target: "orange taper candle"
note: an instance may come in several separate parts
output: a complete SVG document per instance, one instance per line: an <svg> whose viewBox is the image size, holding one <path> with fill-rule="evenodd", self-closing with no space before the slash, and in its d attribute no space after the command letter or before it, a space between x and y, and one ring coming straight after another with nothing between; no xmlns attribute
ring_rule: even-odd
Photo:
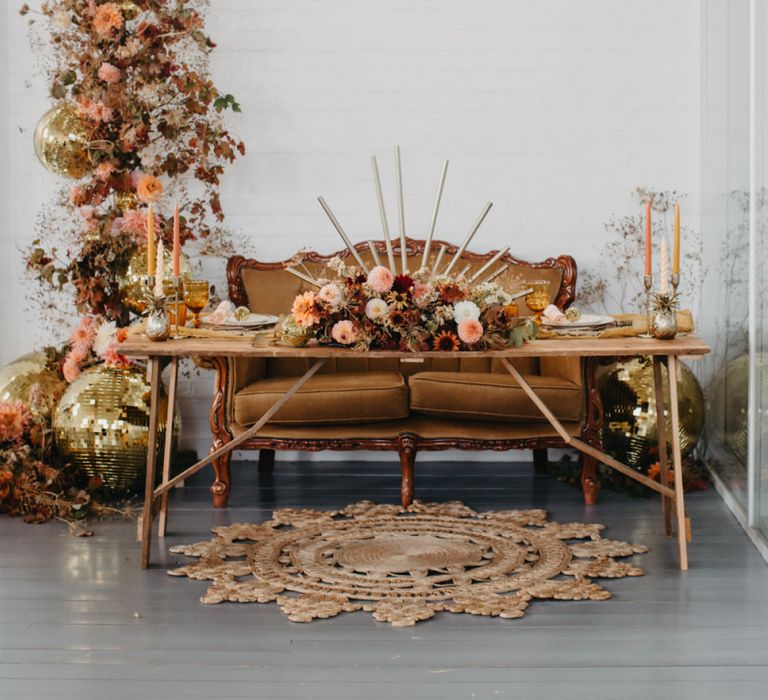
<svg viewBox="0 0 768 700"><path fill-rule="evenodd" d="M679 202L675 204L674 217L674 238L673 257L672 274L679 274L680 270L680 207Z"/></svg>
<svg viewBox="0 0 768 700"><path fill-rule="evenodd" d="M174 210L173 235L173 277L180 277L180 255L181 251L180 236L179 213L179 209L178 202L176 202Z"/></svg>
<svg viewBox="0 0 768 700"><path fill-rule="evenodd" d="M645 225L646 229L645 238L645 275L652 275L652 251L651 228L651 199L649 198L646 203L646 218Z"/></svg>
<svg viewBox="0 0 768 700"><path fill-rule="evenodd" d="M153 212L152 203L150 202L148 206L147 221L147 275L151 277L155 274L155 233Z"/></svg>

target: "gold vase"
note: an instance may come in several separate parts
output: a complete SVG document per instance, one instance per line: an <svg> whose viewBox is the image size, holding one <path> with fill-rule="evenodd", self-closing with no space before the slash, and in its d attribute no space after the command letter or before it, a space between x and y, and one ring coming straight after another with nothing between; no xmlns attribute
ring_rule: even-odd
<svg viewBox="0 0 768 700"><path fill-rule="evenodd" d="M597 384L603 404L604 420L602 431L603 446L606 453L636 469L644 471L658 460L657 432L657 420L653 366L650 358L635 358L617 361L599 369L597 377ZM680 417L680 442L683 456L687 456L697 443L703 429L705 409L703 393L695 376L687 366L681 363L681 379L678 385L678 406ZM671 436L671 420L668 414L665 419L666 436ZM666 387L667 370L663 366L661 376ZM665 390L664 402L668 406L669 396ZM671 456L671 444L667 453Z"/></svg>
<svg viewBox="0 0 768 700"><path fill-rule="evenodd" d="M148 441L150 405L150 385L146 382L145 367L135 366L125 369L108 368L103 364L86 370L69 387L60 400L53 423L56 446L64 459L90 476L101 478L106 486L114 491L138 491L142 488L146 471L146 457ZM165 419L167 407L167 398L163 390L159 403L159 430L157 459L161 460L165 434ZM180 427L178 422L174 427L174 433Z"/></svg>

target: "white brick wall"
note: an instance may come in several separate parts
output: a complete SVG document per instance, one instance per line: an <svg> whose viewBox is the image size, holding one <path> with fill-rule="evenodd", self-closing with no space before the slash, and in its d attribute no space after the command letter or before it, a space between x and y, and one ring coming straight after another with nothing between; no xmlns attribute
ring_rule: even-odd
<svg viewBox="0 0 768 700"><path fill-rule="evenodd" d="M631 206L630 193L639 184L690 192L685 213L695 220L699 212L700 78L700 0L378 0L212 0L208 29L218 45L211 68L219 87L238 96L244 111L230 122L247 144L249 154L224 177L223 200L230 226L251 238L254 254L263 259L285 258L303 244L329 251L340 244L315 199L323 193L351 235L360 239L380 232L367 156L379 152L385 191L394 218L391 146L398 142L403 148L408 232L421 237L427 227L441 162L448 157L451 163L436 235L459 241L487 199L496 204L476 239L477 249L510 244L515 255L531 259L570 252L583 269L607 264L596 255L606 218ZM0 262L3 334L0 338L0 360L5 361L29 349L35 341L35 318L20 315L26 290L16 245L31 239L36 213L46 202L55 179L37 164L30 143L32 127L48 105L43 77L34 75L24 25L14 2L2 9L3 166L2 256ZM204 408L208 379L189 385L184 407L188 439L201 447L205 442Z"/></svg>

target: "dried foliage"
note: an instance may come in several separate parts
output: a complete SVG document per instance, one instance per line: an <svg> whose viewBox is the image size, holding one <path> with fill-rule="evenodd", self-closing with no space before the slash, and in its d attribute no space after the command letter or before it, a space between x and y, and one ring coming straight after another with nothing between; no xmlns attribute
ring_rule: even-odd
<svg viewBox="0 0 768 700"><path fill-rule="evenodd" d="M48 0L34 13L26 3L20 11L31 18L33 47L41 54L54 100L74 104L88 134L91 172L68 192L63 190L51 207L60 209L63 215L44 215L38 223L39 237L27 252L27 269L42 282L42 296L54 289L73 288L78 311L106 317L123 324L129 319L118 280L145 237L146 203L156 201L158 231L170 243L170 205L159 200L162 193L180 202L182 242L198 239L199 252L226 255L233 251L227 233L221 225L224 218L218 190L225 167L245 152L244 144L233 137L223 125L222 112L241 110L233 95L220 93L209 76L208 59L215 45L203 30L208 0L142 0L115 2L95 0Z"/></svg>

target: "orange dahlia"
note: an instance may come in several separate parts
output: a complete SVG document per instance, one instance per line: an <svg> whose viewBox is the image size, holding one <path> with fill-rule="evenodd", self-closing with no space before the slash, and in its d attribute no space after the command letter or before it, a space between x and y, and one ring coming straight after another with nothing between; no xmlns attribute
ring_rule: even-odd
<svg viewBox="0 0 768 700"><path fill-rule="evenodd" d="M118 5L112 1L99 6L93 17L93 26L96 33L103 37L107 37L111 36L112 32L120 30L123 26L124 20L122 13Z"/></svg>

